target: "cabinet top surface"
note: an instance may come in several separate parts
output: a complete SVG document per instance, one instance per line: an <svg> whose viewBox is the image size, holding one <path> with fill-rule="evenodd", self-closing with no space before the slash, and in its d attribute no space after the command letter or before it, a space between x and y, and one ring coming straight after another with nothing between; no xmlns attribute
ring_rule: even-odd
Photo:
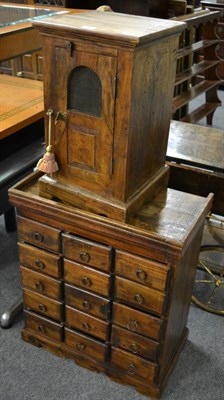
<svg viewBox="0 0 224 400"><path fill-rule="evenodd" d="M124 233L128 235L140 235L143 237L148 237L154 240L179 247L183 247L195 226L206 217L211 207L212 195L210 195L206 198L170 189L163 191L151 201L142 206L137 214L129 224L120 222L110 219L51 200L39 196L39 192L38 179L41 173L36 173L30 177L26 178L14 187L10 189L10 200L19 208L21 206L29 209L31 207L34 211L38 209L41 213L45 212L50 219L50 213L54 214L53 220L57 214L58 220L65 220L68 218L69 223L76 225L79 220L87 221L88 227L94 223L95 231L99 229L102 233L105 228L105 232L112 230L118 230L122 238Z"/></svg>
<svg viewBox="0 0 224 400"><path fill-rule="evenodd" d="M60 33L64 35L67 33L84 36L112 39L135 44L143 42L151 41L171 35L178 34L184 30L185 23L168 20L144 17L112 12L90 11L89 12L77 14L66 14L55 16L34 22L34 26L40 30L51 34Z"/></svg>

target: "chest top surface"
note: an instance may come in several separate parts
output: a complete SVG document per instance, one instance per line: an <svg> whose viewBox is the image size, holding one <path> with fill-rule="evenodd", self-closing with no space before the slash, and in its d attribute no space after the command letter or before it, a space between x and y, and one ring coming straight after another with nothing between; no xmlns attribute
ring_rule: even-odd
<svg viewBox="0 0 224 400"><path fill-rule="evenodd" d="M181 32L184 28L185 24L181 22L144 17L118 13L113 12L91 11L86 13L74 14L65 14L58 16L54 16L35 22L34 25L41 31L48 31L49 34L60 33L65 35L71 32L76 35L86 36L90 38L106 38L116 40L134 46L143 43L152 41Z"/></svg>
<svg viewBox="0 0 224 400"><path fill-rule="evenodd" d="M85 225L87 229L93 231L92 227L94 223L94 232L100 232L101 240L109 234L110 238L113 230L117 232L121 241L128 241L133 238L135 245L137 245L137 238L141 237L150 238L166 245L174 245L182 248L187 239L191 234L192 230L200 223L210 210L213 196L212 193L206 198L174 190L169 188L163 191L150 202L145 203L139 210L133 219L131 223L123 223L91 213L72 207L68 205L39 196L39 171L31 175L25 180L19 183L9 191L10 198L11 202L19 208L28 208L31 201L31 207L38 208L33 204L38 203L39 207L37 212L47 210L47 218L51 218L52 224L58 227L58 222L63 220L66 221L68 216L69 224L73 224L77 228L81 222L82 228ZM52 219L51 211L55 215Z"/></svg>

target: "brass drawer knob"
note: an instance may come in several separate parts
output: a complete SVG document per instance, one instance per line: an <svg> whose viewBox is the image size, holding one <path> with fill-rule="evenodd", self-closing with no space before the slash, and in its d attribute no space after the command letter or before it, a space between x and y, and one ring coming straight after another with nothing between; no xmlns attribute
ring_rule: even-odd
<svg viewBox="0 0 224 400"><path fill-rule="evenodd" d="M44 286L42 282L38 281L37 281L35 285L36 289L40 291L43 291L44 290Z"/></svg>
<svg viewBox="0 0 224 400"><path fill-rule="evenodd" d="M128 373L131 374L135 374L137 369L136 365L134 364L130 364L127 369Z"/></svg>
<svg viewBox="0 0 224 400"><path fill-rule="evenodd" d="M144 270L140 269L139 268L136 272L136 275L139 280L143 281L147 278L147 274Z"/></svg>
<svg viewBox="0 0 224 400"><path fill-rule="evenodd" d="M44 261L43 263L41 260L37 259L35 261L35 265L39 270L43 270L45 267Z"/></svg>
<svg viewBox="0 0 224 400"><path fill-rule="evenodd" d="M47 311L47 307L43 304L39 304L39 306L38 306L40 311L45 312Z"/></svg>
<svg viewBox="0 0 224 400"><path fill-rule="evenodd" d="M77 343L76 345L76 349L80 351L83 351L84 350L86 346L82 343Z"/></svg>
<svg viewBox="0 0 224 400"><path fill-rule="evenodd" d="M138 353L139 351L139 347L136 343L132 343L130 346L130 351L134 353Z"/></svg>
<svg viewBox="0 0 224 400"><path fill-rule="evenodd" d="M44 326L43 325L39 325L38 328L38 330L42 333L46 333L46 330Z"/></svg>
<svg viewBox="0 0 224 400"><path fill-rule="evenodd" d="M44 237L43 236L41 233L37 232L35 232L34 235L35 240L38 242L43 242Z"/></svg>
<svg viewBox="0 0 224 400"><path fill-rule="evenodd" d="M129 320L127 324L127 329L134 332L138 330L139 326L139 325L138 321L134 320Z"/></svg>
<svg viewBox="0 0 224 400"><path fill-rule="evenodd" d="M89 253L85 252L81 252L83 253L80 253L80 259L83 260L81 261L86 263L90 261L90 257Z"/></svg>
<svg viewBox="0 0 224 400"><path fill-rule="evenodd" d="M136 294L134 297L134 300L139 304L143 304L144 303L144 299L140 294Z"/></svg>
<svg viewBox="0 0 224 400"><path fill-rule="evenodd" d="M90 330L90 325L89 324L85 322L85 323L82 324L83 328L88 331Z"/></svg>
<svg viewBox="0 0 224 400"><path fill-rule="evenodd" d="M91 308L90 303L89 301L85 300L82 302L82 305L85 310L89 310Z"/></svg>
<svg viewBox="0 0 224 400"><path fill-rule="evenodd" d="M85 276L81 278L81 281L84 286L88 287L92 285L92 283L91 279Z"/></svg>

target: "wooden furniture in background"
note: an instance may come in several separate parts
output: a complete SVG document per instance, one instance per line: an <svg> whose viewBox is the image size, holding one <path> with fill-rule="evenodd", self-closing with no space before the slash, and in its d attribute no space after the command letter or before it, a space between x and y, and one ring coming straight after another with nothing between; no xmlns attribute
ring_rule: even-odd
<svg viewBox="0 0 224 400"><path fill-rule="evenodd" d="M115 12L146 16L161 18L168 18L168 0L121 0L123 1L117 0L105 0L107 1L99 0L85 0L85 3L81 0L66 0L66 7L76 8L95 9L104 4L109 5Z"/></svg>
<svg viewBox="0 0 224 400"><path fill-rule="evenodd" d="M1 15L0 42L1 46L0 61L8 60L17 57L26 53L30 53L41 49L41 43L40 36L37 30L32 27L32 19L35 15L35 11L30 7L23 5L16 6L15 4L10 4L0 3ZM43 7L38 10L44 14Z"/></svg>
<svg viewBox="0 0 224 400"><path fill-rule="evenodd" d="M176 18L174 19L187 22L187 28L181 38L180 43L180 47L177 56L178 61L173 103L175 111L173 115L173 120L180 120L185 122L196 123L206 116L208 124L212 125L212 120L214 112L221 102L217 95L217 89L220 84L220 80L217 75L217 71L220 61L217 57L216 52L216 48L219 41L215 33L215 28L218 22L220 16L220 12L216 11L203 10L192 14ZM189 102L202 94L204 95L204 102L196 109L189 111Z"/></svg>
<svg viewBox="0 0 224 400"><path fill-rule="evenodd" d="M19 250L24 300L25 327L22 332L23 339L32 345L49 350L57 355L73 359L79 365L100 372L104 372L115 381L135 386L138 391L153 398L159 397L168 377L175 365L179 354L186 340L188 332L186 327L194 277L205 217L211 206L211 195L207 199L169 189L162 192L152 201L140 208L131 224L126 224L103 217L39 196L38 175L37 173L17 185L9 191L11 203L17 207Z"/></svg>
<svg viewBox="0 0 224 400"><path fill-rule="evenodd" d="M0 172L0 215L4 214L6 229L11 231L16 229L15 216L14 208L9 204L8 197L8 190L10 187L32 171L44 151L44 137L43 118L44 114L43 93L43 83L41 82L18 78L5 75L0 75Z"/></svg>
<svg viewBox="0 0 224 400"><path fill-rule="evenodd" d="M224 140L224 131L218 129L185 123L178 121L171 122L167 153L167 162L170 167L170 172L169 187L178 190L184 191L202 196L207 196L210 192L214 193L214 201L212 210L215 214L224 215Z"/></svg>
<svg viewBox="0 0 224 400"><path fill-rule="evenodd" d="M34 25L43 36L45 108L53 110L54 122L51 135L53 148L60 169L51 181L47 175L41 178L40 186L41 194L47 197L56 197L69 204L125 222L145 200L151 198L163 188L167 186L168 174L165 163L171 111L171 103L175 74L175 57L180 35L186 24L174 21L151 19L122 14L111 12L90 11L79 15L67 14L35 21Z"/></svg>
<svg viewBox="0 0 224 400"><path fill-rule="evenodd" d="M215 31L218 38L219 40L220 38L219 44L216 49L217 55L221 61L218 67L218 75L221 81L222 85L224 84L224 2L221 0L205 0L201 1L202 8L208 8L212 11L217 10L221 11L221 16L218 24Z"/></svg>
<svg viewBox="0 0 224 400"><path fill-rule="evenodd" d="M0 44L1 48L0 57L0 73L10 74L14 76L20 76L25 78L29 78L41 80L43 79L42 61L42 45L39 33L32 25L32 21L37 17L49 15L54 13L69 12L75 13L83 11L81 10L68 9L57 7L51 7L21 4L12 4L0 2L1 17L0 38Z"/></svg>

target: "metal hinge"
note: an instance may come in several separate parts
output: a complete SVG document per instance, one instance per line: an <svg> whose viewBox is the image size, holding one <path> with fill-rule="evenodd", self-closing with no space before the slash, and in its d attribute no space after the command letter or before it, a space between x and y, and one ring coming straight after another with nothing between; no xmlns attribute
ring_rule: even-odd
<svg viewBox="0 0 224 400"><path fill-rule="evenodd" d="M113 175L114 169L114 160L112 157L111 161L110 170L110 175Z"/></svg>
<svg viewBox="0 0 224 400"><path fill-rule="evenodd" d="M113 79L112 86L113 84L112 88L113 94L113 98L116 98L117 92L117 77L114 77Z"/></svg>

